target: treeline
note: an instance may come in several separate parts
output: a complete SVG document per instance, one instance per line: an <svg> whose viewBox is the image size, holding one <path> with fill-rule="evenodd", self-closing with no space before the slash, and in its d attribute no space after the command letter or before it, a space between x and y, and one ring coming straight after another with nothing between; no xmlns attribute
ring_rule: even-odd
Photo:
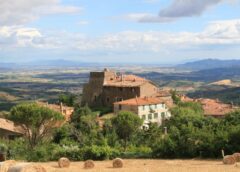
<svg viewBox="0 0 240 172"><path fill-rule="evenodd" d="M104 123L99 119L98 114L86 106L82 107L76 106L70 121L61 127L55 127L52 125L48 129L48 133L38 136L40 130L43 124L45 127L49 119L61 120L58 114L52 112L46 109L43 109L33 104L18 105L12 109L9 119L13 120L16 122L26 123L30 132L34 132L35 136L31 135L8 142L2 141L2 145L8 153L9 158L19 159L23 159L31 161L45 161L56 160L60 157L64 156L74 160L84 160L89 159L98 160L111 159L116 157L131 158L193 158L197 157L202 158L220 158L222 148L227 155L240 151L240 111L236 111L229 114L223 119L217 119L209 117L204 117L202 108L200 104L194 102L190 103L185 103L181 102L175 97L176 106L171 109L172 118L163 120L163 125L159 127L155 124L150 124L148 129L141 128L143 122L137 115L130 112L121 112L113 118L105 120ZM33 137L39 138L33 142L32 142ZM23 114L27 109L28 115ZM37 122L42 120L42 123ZM21 122L19 117L21 115Z"/></svg>

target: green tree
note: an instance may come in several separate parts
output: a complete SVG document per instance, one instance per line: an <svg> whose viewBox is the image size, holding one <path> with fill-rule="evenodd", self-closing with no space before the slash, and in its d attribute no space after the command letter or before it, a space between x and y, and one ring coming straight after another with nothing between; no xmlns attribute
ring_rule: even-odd
<svg viewBox="0 0 240 172"><path fill-rule="evenodd" d="M76 98L76 96L72 94L63 94L59 95L59 102L61 102L66 105L69 106L74 106Z"/></svg>
<svg viewBox="0 0 240 172"><path fill-rule="evenodd" d="M85 145L85 144L89 145L93 145L95 141L96 141L98 137L101 138L101 137L99 134L99 127L97 119L97 115L96 113L91 111L91 109L87 106L83 106L85 107L78 107L76 108L74 113L71 118L70 124L72 125L72 133L75 138L81 145Z"/></svg>
<svg viewBox="0 0 240 172"><path fill-rule="evenodd" d="M37 103L23 103L25 104L21 104L17 105L11 109L11 112L9 118L13 121L19 124L23 127L25 131L25 135L28 140L30 147L33 148L39 143L41 143L43 140L48 138L52 132L54 128L55 128L59 125L56 124L64 120L64 118L61 113L52 110L46 107L38 105Z"/></svg>
<svg viewBox="0 0 240 172"><path fill-rule="evenodd" d="M170 94L171 93L172 100L173 98L173 103L178 105L181 101L181 100L177 94L177 91L175 90L171 90Z"/></svg>
<svg viewBox="0 0 240 172"><path fill-rule="evenodd" d="M143 123L143 121L135 114L131 112L123 111L122 111L118 113L116 117L112 119L113 128L114 128L119 138L123 140L124 142L124 148L126 151L127 143L130 140L134 133L136 133L140 128Z"/></svg>

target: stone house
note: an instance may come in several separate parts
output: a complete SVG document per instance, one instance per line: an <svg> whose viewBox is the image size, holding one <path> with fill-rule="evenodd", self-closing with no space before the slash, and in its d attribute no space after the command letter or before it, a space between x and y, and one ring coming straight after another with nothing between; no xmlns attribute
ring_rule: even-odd
<svg viewBox="0 0 240 172"><path fill-rule="evenodd" d="M91 72L89 82L85 84L83 90L82 105L88 104L91 107L108 107L112 108L114 103L120 101L129 99L137 97L150 97L155 96L158 92L159 88L152 82L146 79L133 75L121 75L117 74L113 71L106 69L101 72Z"/></svg>
<svg viewBox="0 0 240 172"><path fill-rule="evenodd" d="M148 124L151 123L156 123L159 125L161 125L164 119L166 119L170 118L171 115L167 106L161 99L154 97L147 97L143 98L137 97L136 98L130 99L123 101L121 101L114 103L114 113L116 114L121 111L129 111L133 112L139 116L140 118L144 120L144 122L143 126L149 127L148 126Z"/></svg>
<svg viewBox="0 0 240 172"><path fill-rule="evenodd" d="M180 95L180 97L181 101L186 102L197 102L201 104L204 112L204 116L206 117L223 118L229 113L230 113L238 109L239 109L239 107L231 105L232 104L227 104L222 102L217 99L210 99L204 98L194 99L190 98L185 95Z"/></svg>
<svg viewBox="0 0 240 172"><path fill-rule="evenodd" d="M13 122L9 120L1 118L0 119L0 138L3 139L10 139L10 140L15 138L18 137L22 136L24 134L24 130L21 126L17 125Z"/></svg>

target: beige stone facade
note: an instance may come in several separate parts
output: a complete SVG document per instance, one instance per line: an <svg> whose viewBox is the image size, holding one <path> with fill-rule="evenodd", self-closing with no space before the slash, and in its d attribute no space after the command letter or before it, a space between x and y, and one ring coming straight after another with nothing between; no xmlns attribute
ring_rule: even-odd
<svg viewBox="0 0 240 172"><path fill-rule="evenodd" d="M170 118L171 115L167 106L161 99L157 98L149 98L145 97L147 98L135 98L124 101L114 103L114 113L116 114L121 111L129 111L133 112L139 116L140 118L144 120L144 126L148 126L149 123L156 123L159 125L161 125L163 120Z"/></svg>

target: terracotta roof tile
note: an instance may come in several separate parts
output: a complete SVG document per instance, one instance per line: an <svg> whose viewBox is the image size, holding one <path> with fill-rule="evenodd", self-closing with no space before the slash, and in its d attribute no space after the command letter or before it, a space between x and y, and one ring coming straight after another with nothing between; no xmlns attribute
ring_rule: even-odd
<svg viewBox="0 0 240 172"><path fill-rule="evenodd" d="M6 130L12 132L19 134L23 134L24 132L23 128L21 126L17 125L14 125L16 124L12 121L6 119L0 118L0 129Z"/></svg>
<svg viewBox="0 0 240 172"><path fill-rule="evenodd" d="M160 99L151 97L141 98L137 97L137 98L130 99L123 101L114 103L114 104L123 105L133 105L137 106L146 105L159 104L164 102Z"/></svg>
<svg viewBox="0 0 240 172"><path fill-rule="evenodd" d="M119 76L118 76L112 80L105 81L104 86L108 86L123 87L134 87L139 86L147 82L151 82L143 78L139 77L135 75L121 75Z"/></svg>

